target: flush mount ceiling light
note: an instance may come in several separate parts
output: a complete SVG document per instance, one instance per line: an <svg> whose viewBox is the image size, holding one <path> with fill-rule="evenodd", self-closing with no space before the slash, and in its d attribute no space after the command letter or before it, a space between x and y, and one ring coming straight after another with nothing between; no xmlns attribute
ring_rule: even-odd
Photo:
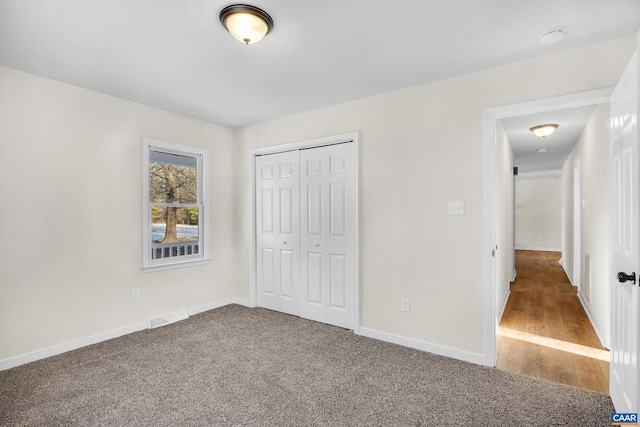
<svg viewBox="0 0 640 427"><path fill-rule="evenodd" d="M259 42L273 27L273 19L263 10L253 6L244 4L235 4L225 7L220 13L220 21L233 37L239 41L246 44L251 44Z"/></svg>
<svg viewBox="0 0 640 427"><path fill-rule="evenodd" d="M545 31L539 35L540 44L545 45L549 45L554 44L562 40L565 36L564 31L560 28L554 28Z"/></svg>
<svg viewBox="0 0 640 427"><path fill-rule="evenodd" d="M530 127L530 131L536 135L542 138L546 138L545 137L550 135L557 129L559 125L557 124L544 124L542 125L535 126L531 128Z"/></svg>
<svg viewBox="0 0 640 427"><path fill-rule="evenodd" d="M537 150L539 153L543 153L549 151L545 148L540 148Z"/></svg>

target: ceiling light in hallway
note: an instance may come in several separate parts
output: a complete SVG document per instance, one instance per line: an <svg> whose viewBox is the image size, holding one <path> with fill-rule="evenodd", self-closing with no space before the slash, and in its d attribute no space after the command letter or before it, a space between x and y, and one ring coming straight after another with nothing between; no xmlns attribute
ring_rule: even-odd
<svg viewBox="0 0 640 427"><path fill-rule="evenodd" d="M534 133L535 135L540 137L543 138L550 135L557 129L559 125L557 124L544 124L542 125L535 126L531 128L530 127L530 131Z"/></svg>

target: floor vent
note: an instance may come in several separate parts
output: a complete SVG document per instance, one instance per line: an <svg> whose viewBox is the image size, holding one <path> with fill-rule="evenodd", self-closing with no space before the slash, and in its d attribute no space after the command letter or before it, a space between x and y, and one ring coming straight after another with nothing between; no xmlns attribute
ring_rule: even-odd
<svg viewBox="0 0 640 427"><path fill-rule="evenodd" d="M150 329L162 326L182 320L189 318L188 311L185 309L180 311L156 318L150 319L148 321L148 328Z"/></svg>

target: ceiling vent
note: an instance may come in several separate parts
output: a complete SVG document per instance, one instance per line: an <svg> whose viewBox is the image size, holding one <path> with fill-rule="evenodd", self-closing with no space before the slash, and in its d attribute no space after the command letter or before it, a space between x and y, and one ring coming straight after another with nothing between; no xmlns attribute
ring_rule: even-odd
<svg viewBox="0 0 640 427"><path fill-rule="evenodd" d="M562 40L566 36L563 30L559 28L555 28L543 32L539 37L541 45L549 45L554 44Z"/></svg>

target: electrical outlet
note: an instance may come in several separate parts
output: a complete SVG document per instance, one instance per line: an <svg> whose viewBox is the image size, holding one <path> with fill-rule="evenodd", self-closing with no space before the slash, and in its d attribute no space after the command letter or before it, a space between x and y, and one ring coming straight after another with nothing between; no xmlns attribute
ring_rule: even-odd
<svg viewBox="0 0 640 427"><path fill-rule="evenodd" d="M401 298L401 303L400 310L405 312L409 312L410 310L410 299L408 298Z"/></svg>
<svg viewBox="0 0 640 427"><path fill-rule="evenodd" d="M140 290L139 288L135 288L133 289L132 290L132 301L136 301L140 300Z"/></svg>

